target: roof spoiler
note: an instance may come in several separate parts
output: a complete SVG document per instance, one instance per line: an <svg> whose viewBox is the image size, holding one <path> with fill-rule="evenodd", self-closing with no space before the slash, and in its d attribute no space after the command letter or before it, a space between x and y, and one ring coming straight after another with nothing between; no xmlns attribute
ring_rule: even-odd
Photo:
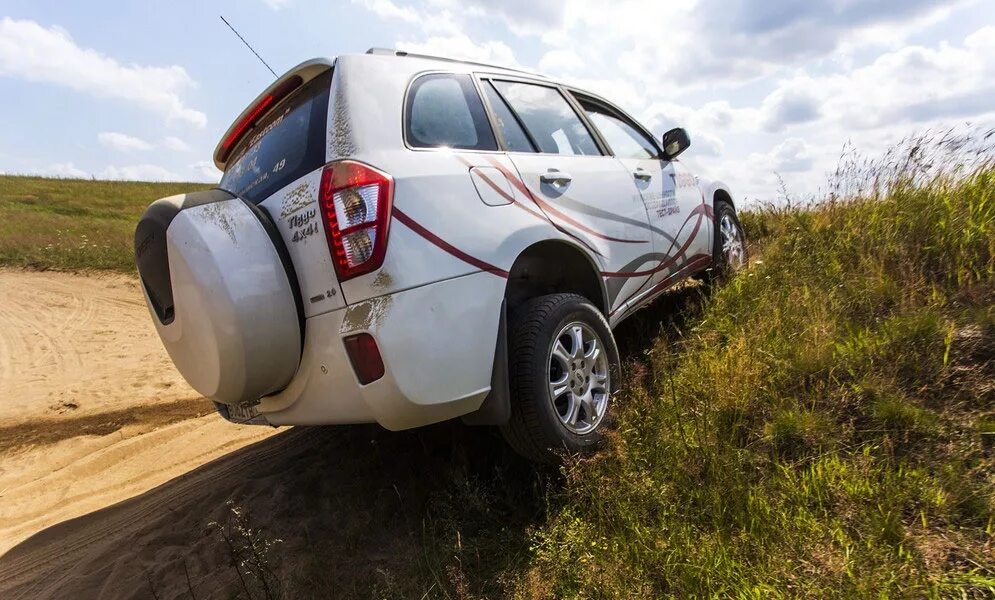
<svg viewBox="0 0 995 600"><path fill-rule="evenodd" d="M267 87L234 121L224 134L215 149L213 156L215 166L224 172L227 161L238 142L253 130L256 123L267 114L277 107L298 88L333 67L335 61L327 59L313 59L299 64L288 71Z"/></svg>

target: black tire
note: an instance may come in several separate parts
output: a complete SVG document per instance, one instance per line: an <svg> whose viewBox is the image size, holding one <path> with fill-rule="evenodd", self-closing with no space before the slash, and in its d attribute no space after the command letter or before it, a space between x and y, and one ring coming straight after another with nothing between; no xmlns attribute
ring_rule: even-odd
<svg viewBox="0 0 995 600"><path fill-rule="evenodd" d="M604 316L585 298L576 294L560 293L531 299L512 313L509 324L509 377L511 390L511 416L507 424L501 427L502 434L515 451L532 461L556 465L565 453L583 453L593 451L602 443L604 429L610 425L612 389L617 388L619 359L617 348L610 327ZM561 420L549 389L551 368L550 357L558 332L576 322L585 325L599 338L607 358L608 377L606 405L598 422L591 423L593 430L582 435L570 430Z"/></svg>
<svg viewBox="0 0 995 600"><path fill-rule="evenodd" d="M714 204L714 229L712 255L712 266L706 272L706 281L710 281L723 278L744 267L748 264L748 252L745 233L734 208L731 203L721 200L716 200ZM723 217L728 218L738 231L742 246L741 261L731 261L729 254L723 250L723 238L720 229Z"/></svg>

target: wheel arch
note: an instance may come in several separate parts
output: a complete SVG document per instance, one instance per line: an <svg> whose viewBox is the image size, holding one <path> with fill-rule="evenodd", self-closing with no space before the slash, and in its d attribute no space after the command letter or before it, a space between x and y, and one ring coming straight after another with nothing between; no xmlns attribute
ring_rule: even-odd
<svg viewBox="0 0 995 600"><path fill-rule="evenodd" d="M505 300L510 310L533 297L552 293L565 292L576 293L586 298L607 317L609 306L607 290L598 265L594 258L578 246L563 240L543 240L526 247L518 256L509 272L505 293Z"/></svg>
<svg viewBox="0 0 995 600"><path fill-rule="evenodd" d="M736 205L731 192L728 187L722 181L716 181L709 186L708 195L712 200L713 208L716 201L726 201L735 209Z"/></svg>

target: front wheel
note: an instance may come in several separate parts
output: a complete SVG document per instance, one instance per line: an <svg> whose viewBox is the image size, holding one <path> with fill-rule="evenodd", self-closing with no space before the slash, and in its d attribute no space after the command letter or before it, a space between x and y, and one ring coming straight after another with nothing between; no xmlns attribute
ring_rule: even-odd
<svg viewBox="0 0 995 600"><path fill-rule="evenodd" d="M512 447L525 457L538 462L555 463L563 452L572 453L588 452L598 447L603 439L603 432L609 423L613 383L617 383L619 359L613 335L605 318L588 300L576 294L552 294L532 299L512 314L509 344L509 373L512 395L511 418L501 431Z"/></svg>
<svg viewBox="0 0 995 600"><path fill-rule="evenodd" d="M734 207L728 202L721 200L717 200L714 205L715 222L715 232L713 240L713 253L712 267L709 271L711 278L729 275L745 267L748 263L748 258L745 234L738 218Z"/></svg>

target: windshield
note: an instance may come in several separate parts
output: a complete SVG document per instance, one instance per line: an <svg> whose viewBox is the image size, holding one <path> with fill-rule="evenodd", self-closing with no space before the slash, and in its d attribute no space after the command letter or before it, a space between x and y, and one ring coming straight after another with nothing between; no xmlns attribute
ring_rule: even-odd
<svg viewBox="0 0 995 600"><path fill-rule="evenodd" d="M324 164L325 152L325 131L331 70L308 82L304 87L262 120L245 138L234 151L219 185L224 190L257 204L274 192Z"/></svg>

